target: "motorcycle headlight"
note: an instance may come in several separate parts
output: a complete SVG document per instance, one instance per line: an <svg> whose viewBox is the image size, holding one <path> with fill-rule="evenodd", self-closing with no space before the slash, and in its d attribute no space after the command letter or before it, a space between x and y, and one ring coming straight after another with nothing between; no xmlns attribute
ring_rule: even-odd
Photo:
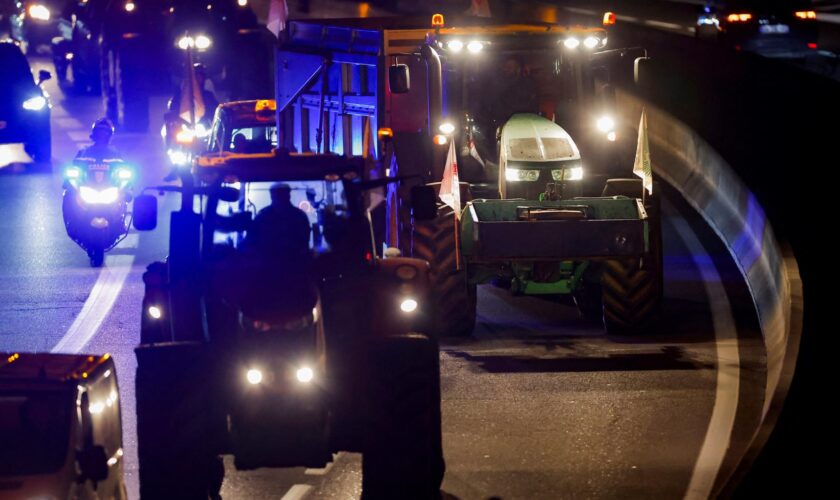
<svg viewBox="0 0 840 500"><path fill-rule="evenodd" d="M35 96L30 98L23 102L22 106L25 110L32 111L39 111L45 108L47 104L46 99L42 96Z"/></svg>
<svg viewBox="0 0 840 500"><path fill-rule="evenodd" d="M70 166L65 169L63 173L63 177L67 180L77 180L81 178L82 174L82 170L78 167L74 166Z"/></svg>
<svg viewBox="0 0 840 500"><path fill-rule="evenodd" d="M559 169L552 170L552 176L553 180L557 181L570 180L581 180L583 177L583 167L572 167L571 168Z"/></svg>
<svg viewBox="0 0 840 500"><path fill-rule="evenodd" d="M505 171L505 177L507 181L514 182L522 181L531 182L536 182L539 178L539 169L525 169L507 168Z"/></svg>
<svg viewBox="0 0 840 500"><path fill-rule="evenodd" d="M132 169L128 167L120 167L116 169L115 174L116 178L121 181L129 181L133 179L134 173Z"/></svg>
<svg viewBox="0 0 840 500"><path fill-rule="evenodd" d="M100 191L87 186L82 186L79 191L82 201L88 204L110 204L116 202L119 196L119 190L115 187L110 187Z"/></svg>

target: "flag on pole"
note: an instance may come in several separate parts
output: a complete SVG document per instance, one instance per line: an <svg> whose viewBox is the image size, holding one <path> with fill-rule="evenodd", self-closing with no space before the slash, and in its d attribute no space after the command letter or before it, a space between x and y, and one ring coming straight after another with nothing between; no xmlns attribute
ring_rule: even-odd
<svg viewBox="0 0 840 500"><path fill-rule="evenodd" d="M365 173L366 179L371 180L376 179L380 177L380 173L377 169L376 154L374 144L371 124L372 118L366 116L363 120L362 156L365 161ZM380 187L366 191L367 203L368 210L373 210L385 200L386 195L384 187Z"/></svg>
<svg viewBox="0 0 840 500"><path fill-rule="evenodd" d="M205 115L205 105L203 101L203 89L199 86L191 58L186 69L186 76L183 81L181 89L179 111L179 116L187 122L193 125L193 119L197 122Z"/></svg>
<svg viewBox="0 0 840 500"><path fill-rule="evenodd" d="M269 10L268 20L266 24L267 29L277 37L279 38L280 32L284 31L286 27L286 22L289 16L288 8L286 0L271 0Z"/></svg>
<svg viewBox="0 0 840 500"><path fill-rule="evenodd" d="M471 0L471 5L466 14L479 17L491 17L490 7L489 4L489 0Z"/></svg>
<svg viewBox="0 0 840 500"><path fill-rule="evenodd" d="M648 194L652 194L652 172L648 137L646 111L643 107L639 128L637 147L633 170L634 174L642 178L644 188L648 190Z"/></svg>
<svg viewBox="0 0 840 500"><path fill-rule="evenodd" d="M451 141L440 189L439 194L439 198L446 204L453 208L455 212L456 218L460 219L461 209L460 189L459 182L458 169L454 141Z"/></svg>

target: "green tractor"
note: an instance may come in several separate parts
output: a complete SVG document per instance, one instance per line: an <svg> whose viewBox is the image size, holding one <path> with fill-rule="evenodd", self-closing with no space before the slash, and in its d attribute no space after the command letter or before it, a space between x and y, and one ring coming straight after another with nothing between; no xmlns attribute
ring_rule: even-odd
<svg viewBox="0 0 840 500"><path fill-rule="evenodd" d="M584 318L601 319L609 334L638 334L648 329L657 312L662 296L662 251L659 197L643 194L642 179L608 179L599 196L579 196L584 170L578 148L569 134L553 121L534 114L514 114L502 128L499 142L498 181L499 199L474 199L467 201L457 223L452 207L441 204L438 218L432 222L415 222L412 255L430 261L433 272L433 287L439 313L433 331L443 334L462 336L471 334L475 326L476 306L476 284L491 283L507 285L515 295L570 295ZM469 200L469 187L465 184L462 194Z"/></svg>

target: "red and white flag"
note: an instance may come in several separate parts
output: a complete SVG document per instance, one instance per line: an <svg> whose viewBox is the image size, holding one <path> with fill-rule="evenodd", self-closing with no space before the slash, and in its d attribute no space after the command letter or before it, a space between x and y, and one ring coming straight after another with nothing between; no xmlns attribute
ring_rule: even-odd
<svg viewBox="0 0 840 500"><path fill-rule="evenodd" d="M198 122L204 115L206 111L203 99L203 90L199 85L196 77L195 70L192 64L188 64L186 70L186 74L182 84L180 97L179 116L185 121L193 125L192 121Z"/></svg>
<svg viewBox="0 0 840 500"><path fill-rule="evenodd" d="M440 189L439 194L439 198L446 204L453 208L455 212L456 218L460 219L461 211L461 203L458 170L454 141L451 141Z"/></svg>
<svg viewBox="0 0 840 500"><path fill-rule="evenodd" d="M285 30L289 14L288 8L286 0L271 0L269 10L268 20L266 24L267 29L277 37L279 38L279 33Z"/></svg>
<svg viewBox="0 0 840 500"><path fill-rule="evenodd" d="M645 109L643 107L640 122L636 153L633 170L633 173L638 176L643 180L643 187L652 195L652 173L650 153L647 125L647 118Z"/></svg>

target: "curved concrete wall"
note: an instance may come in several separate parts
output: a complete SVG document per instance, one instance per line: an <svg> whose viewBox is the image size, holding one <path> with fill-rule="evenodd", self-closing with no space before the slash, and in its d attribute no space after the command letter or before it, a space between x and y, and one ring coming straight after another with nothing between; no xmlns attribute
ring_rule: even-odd
<svg viewBox="0 0 840 500"><path fill-rule="evenodd" d="M761 426L757 431L746 457L748 462L757 455L769 435L778 416L793 375L803 323L803 305L802 284L797 263L790 249L777 240L772 228L756 198L725 160L693 130L667 113L624 91L617 91L618 112L623 123L638 124L643 105L647 111L649 139L654 173L680 192L691 206L695 208L726 245L747 282L757 311L767 355L767 379Z"/></svg>

